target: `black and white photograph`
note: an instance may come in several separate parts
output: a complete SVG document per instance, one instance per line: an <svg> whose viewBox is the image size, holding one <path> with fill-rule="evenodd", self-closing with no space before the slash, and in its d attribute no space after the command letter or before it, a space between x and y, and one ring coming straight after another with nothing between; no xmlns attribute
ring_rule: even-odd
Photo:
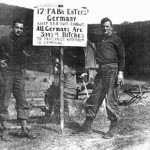
<svg viewBox="0 0 150 150"><path fill-rule="evenodd" d="M150 17L149 0L109 0L105 1L99 0L69 0L0 0L0 150L150 150Z"/></svg>

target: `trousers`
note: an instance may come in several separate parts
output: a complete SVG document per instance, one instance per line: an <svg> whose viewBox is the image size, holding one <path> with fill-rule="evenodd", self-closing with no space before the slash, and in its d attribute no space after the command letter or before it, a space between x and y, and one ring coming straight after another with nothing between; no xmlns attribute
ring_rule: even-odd
<svg viewBox="0 0 150 150"><path fill-rule="evenodd" d="M6 68L5 68L1 70L1 75L2 83L0 89L0 118L3 120L7 120L9 119L9 115L8 108L10 104L11 93L14 97L16 101L16 105L17 117L19 119L27 120L29 116L29 105L26 99L25 90L25 80L24 75L22 71L23 70L10 70Z"/></svg>
<svg viewBox="0 0 150 150"><path fill-rule="evenodd" d="M102 104L103 100L105 99L106 104L106 108L108 119L112 121L118 119L119 115L119 106L117 102L117 97L115 93L115 89L117 83L116 81L117 77L117 73L118 69L116 65L115 66L110 64L111 65L101 66L100 66L97 72L97 74L94 80L94 84L92 93L90 97L87 100L85 105L86 117L89 117L93 119L95 118L98 112L99 108Z"/></svg>

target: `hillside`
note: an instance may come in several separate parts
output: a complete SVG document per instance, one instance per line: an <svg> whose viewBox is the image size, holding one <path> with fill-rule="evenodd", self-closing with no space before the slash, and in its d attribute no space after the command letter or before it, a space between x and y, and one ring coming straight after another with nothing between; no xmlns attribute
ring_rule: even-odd
<svg viewBox="0 0 150 150"><path fill-rule="evenodd" d="M123 24L114 25L114 29L117 34L121 37L125 46L126 56L126 76L133 77L139 79L145 77L143 78L148 78L150 73L150 50L149 52L150 46L149 42L150 40L150 21L140 22L128 23L126 20ZM8 5L0 3L0 13L4 15L0 15L0 37L4 35L9 33L12 22L15 18L21 18L25 20L26 24L26 31L28 38L32 39L33 15L33 10L31 9ZM38 47L30 45L28 48L31 54L32 58L32 66L30 61L28 66L26 66L30 69L34 69L42 71L49 71L49 67L51 64L50 59L50 55L49 51L53 51L55 53L58 48L59 47ZM98 37L101 32L100 28L100 24L89 24L88 27L88 37L91 41L96 42L97 42Z"/></svg>
<svg viewBox="0 0 150 150"><path fill-rule="evenodd" d="M33 22L33 10L31 9L29 9L21 7L9 5L1 3L0 4L0 25L3 25L8 26L12 25L13 20L17 18L21 18L25 20L26 26L28 26L28 28L32 28Z"/></svg>
<svg viewBox="0 0 150 150"><path fill-rule="evenodd" d="M149 77L150 71L150 50L149 52L150 46L149 42L150 40L150 21L146 21L144 22L137 22L126 24L114 25L114 29L117 34L122 38L125 47L126 55L126 75L131 77L135 77L139 79L144 77L145 78ZM88 36L91 41L96 42L98 38L100 33L101 33L100 26L99 24L95 24L93 25L89 25L89 34Z"/></svg>

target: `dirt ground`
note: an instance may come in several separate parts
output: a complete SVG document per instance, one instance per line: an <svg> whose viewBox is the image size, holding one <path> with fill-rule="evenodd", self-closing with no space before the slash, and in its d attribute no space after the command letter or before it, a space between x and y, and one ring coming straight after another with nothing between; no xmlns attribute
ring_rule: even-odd
<svg viewBox="0 0 150 150"><path fill-rule="evenodd" d="M62 135L60 132L60 125L54 114L50 115L46 115L44 111L44 103L42 98L38 99L35 99L30 110L30 116L29 127L31 131L37 134L37 139L31 140L25 138L21 138L14 136L14 133L21 129L16 119L15 104L14 106L15 101L13 100L11 101L10 110L10 121L8 122L10 131L10 137L12 140L8 142L0 141L0 150L142 150L150 150L150 100L149 102L150 97L150 93L148 93L143 95L143 100L137 101L132 104L128 106L120 106L120 118L118 122L118 130L116 133L114 138L110 139L103 139L102 136L108 129L110 123L107 118L105 107L101 107L93 125L93 134L78 133L80 134L74 134L74 131L81 126L84 121L85 117L84 112L73 117L69 117L65 116L65 122L64 131Z"/></svg>
<svg viewBox="0 0 150 150"><path fill-rule="evenodd" d="M135 103L129 106L120 106L121 113L120 114L120 119L118 123L118 131L113 139L103 139L102 136L108 129L109 125L105 111L105 109L101 108L94 122L93 129L93 134L86 134L82 133L78 134L74 134L73 131L81 126L84 120L84 114L81 116L69 118L66 118L64 132L62 135L60 132L60 126L56 119L54 115L50 116L45 114L42 110L42 107L36 108L32 108L31 111L32 115L30 117L30 128L33 132L37 134L37 139L31 140L24 138L19 138L12 135L20 129L15 118L15 112L12 116L12 118L9 122L10 130L10 137L13 139L9 142L0 141L0 150L28 150L26 149L34 150L142 150L140 149L146 150L150 150L150 110L150 104L148 96L144 101L139 103Z"/></svg>

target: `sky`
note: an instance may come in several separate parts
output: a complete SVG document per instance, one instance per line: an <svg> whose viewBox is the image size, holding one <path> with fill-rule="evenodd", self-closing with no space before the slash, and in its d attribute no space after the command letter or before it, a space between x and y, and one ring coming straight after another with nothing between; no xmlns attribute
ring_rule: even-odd
<svg viewBox="0 0 150 150"><path fill-rule="evenodd" d="M115 24L119 24L125 21L131 22L144 21L149 21L150 19L150 15L149 0L103 0L0 0L0 3L3 3L18 6L34 9L35 6L38 6L52 4L62 4L67 7L72 6L75 8L86 7L89 9L88 19L88 23L91 24L95 24L100 23L100 20L105 17L109 17L112 21Z"/></svg>

